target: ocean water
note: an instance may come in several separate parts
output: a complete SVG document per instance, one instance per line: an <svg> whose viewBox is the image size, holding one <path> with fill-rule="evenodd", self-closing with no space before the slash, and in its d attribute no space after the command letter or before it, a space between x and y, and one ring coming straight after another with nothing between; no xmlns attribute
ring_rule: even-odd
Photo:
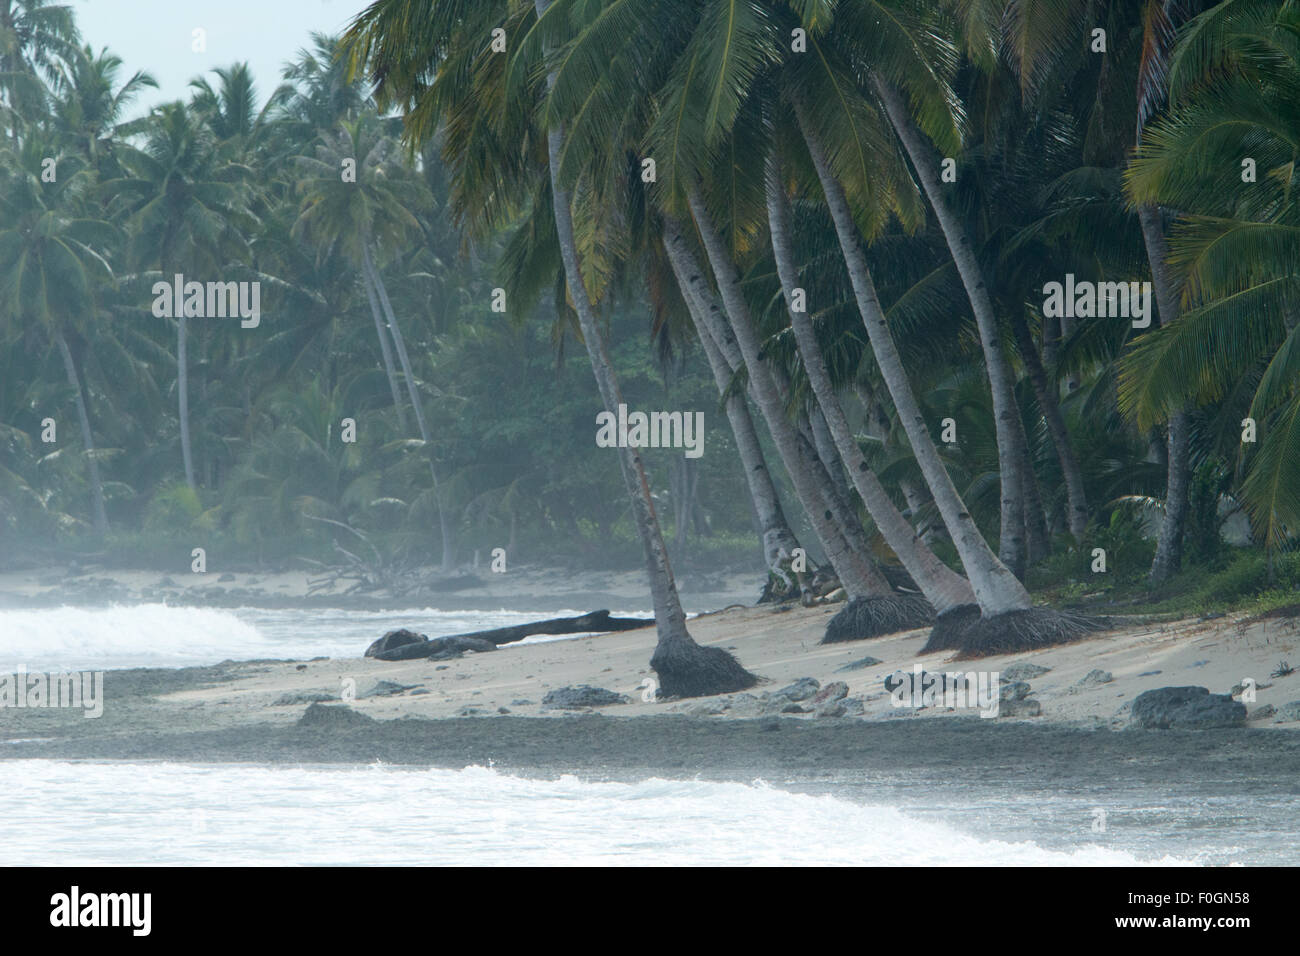
<svg viewBox="0 0 1300 956"><path fill-rule="evenodd" d="M176 667L213 664L229 659L359 657L370 643L388 630L405 627L433 637L516 624L539 619L580 615L587 610L565 610L553 612L483 611L446 611L430 608L377 611L243 608L229 609L146 604L102 608L0 609L0 672L14 672L21 662L30 671L140 667ZM651 617L646 609L614 609L614 616ZM528 637L522 644L571 639L580 635Z"/></svg>
<svg viewBox="0 0 1300 956"><path fill-rule="evenodd" d="M585 865L1042 865L1069 866L1184 865L1192 861L1167 855L1138 855L1090 843L1064 850L1047 849L1032 842L977 838L939 821L923 819L890 806L857 803L830 795L795 793L765 785L652 779L631 783L513 777L488 768L414 770L381 766L304 768L231 765L136 764L18 760L4 763L6 786L0 789L0 841L7 864L82 865Z"/></svg>

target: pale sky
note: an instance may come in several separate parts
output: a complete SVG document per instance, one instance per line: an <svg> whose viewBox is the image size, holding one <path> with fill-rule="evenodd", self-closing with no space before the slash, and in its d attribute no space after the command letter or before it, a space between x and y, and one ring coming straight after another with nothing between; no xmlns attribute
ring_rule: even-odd
<svg viewBox="0 0 1300 956"><path fill-rule="evenodd" d="M138 69L149 71L159 83L159 90L147 90L133 103L132 116L159 102L189 98L188 82L197 75L239 61L248 61L255 77L260 106L279 83L279 68L309 42L310 32L339 33L368 0L62 0L72 6L84 41L90 43L97 53L105 45L124 60L122 80ZM197 27L206 31L206 53L193 51L193 32Z"/></svg>

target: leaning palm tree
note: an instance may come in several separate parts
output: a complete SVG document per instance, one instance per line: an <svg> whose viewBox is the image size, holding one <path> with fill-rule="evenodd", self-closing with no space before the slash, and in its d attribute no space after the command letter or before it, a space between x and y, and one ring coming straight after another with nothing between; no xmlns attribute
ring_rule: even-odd
<svg viewBox="0 0 1300 956"><path fill-rule="evenodd" d="M492 35L492 30L523 26L532 18L513 4L481 3L468 6L449 0L431 3L408 0L378 0L356 17L345 38L354 67L369 67L381 101L405 104L408 136L417 147L432 137L439 122L447 117L446 108L482 111L482 104L468 99L467 76L449 67L448 58L470 63L495 55L479 41ZM639 537L643 545L659 640L651 662L666 696L694 696L739 690L753 685L757 679L723 649L701 647L689 635L640 454L635 447L618 450ZM614 413L623 400L579 258L569 194L560 171L565 141L563 129L543 116L542 125L525 124L529 173L543 169L547 179L569 300L577 316L604 408ZM534 99L554 83L554 70L545 63L549 45L543 33L526 90ZM549 0L536 0L532 14L541 21ZM434 65L448 66L431 87L427 80ZM530 112L521 107L509 109L518 121Z"/></svg>

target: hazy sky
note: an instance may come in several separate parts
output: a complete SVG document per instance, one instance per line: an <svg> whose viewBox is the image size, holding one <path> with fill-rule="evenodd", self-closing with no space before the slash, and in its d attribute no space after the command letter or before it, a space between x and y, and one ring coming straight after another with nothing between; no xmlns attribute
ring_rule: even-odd
<svg viewBox="0 0 1300 956"><path fill-rule="evenodd" d="M198 74L239 61L248 61L256 79L259 98L262 103L278 83L281 65L307 44L311 31L336 33L367 4L367 0L64 0L72 5L84 40L98 50L105 45L123 59L125 76L144 68L159 82L159 91L148 90L134 103L133 114L157 102L188 97L187 83ZM193 52L193 32L197 27L206 30L206 53Z"/></svg>

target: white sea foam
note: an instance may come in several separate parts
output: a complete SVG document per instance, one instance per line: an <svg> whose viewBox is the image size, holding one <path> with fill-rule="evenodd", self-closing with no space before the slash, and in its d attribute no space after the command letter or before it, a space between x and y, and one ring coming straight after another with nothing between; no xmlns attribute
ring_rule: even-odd
<svg viewBox="0 0 1300 956"><path fill-rule="evenodd" d="M277 768L260 766L103 763L20 760L5 764L6 787L0 790L0 842L5 864L91 865L196 864L410 865L429 864L570 865L593 864L672 865L1086 865L1183 864L1179 859L1138 860L1128 852L1088 845L1065 851L1044 849L1034 843L976 839L937 821L917 819L891 806L859 805L833 796L792 793L764 785L651 779L636 783L590 782L568 775L552 781L516 777L489 769ZM76 839L68 839L68 820L78 820Z"/></svg>
<svg viewBox="0 0 1300 956"><path fill-rule="evenodd" d="M546 617L575 615L584 612L444 611L431 608L386 611L275 609L249 608L223 609L145 604L102 608L67 607L31 610L0 610L0 672L13 672L20 664L31 670L82 669L136 667L176 667L217 663L229 659L339 657L359 657L369 643L389 629L407 627L432 637L526 622ZM577 636L529 638L522 644Z"/></svg>

